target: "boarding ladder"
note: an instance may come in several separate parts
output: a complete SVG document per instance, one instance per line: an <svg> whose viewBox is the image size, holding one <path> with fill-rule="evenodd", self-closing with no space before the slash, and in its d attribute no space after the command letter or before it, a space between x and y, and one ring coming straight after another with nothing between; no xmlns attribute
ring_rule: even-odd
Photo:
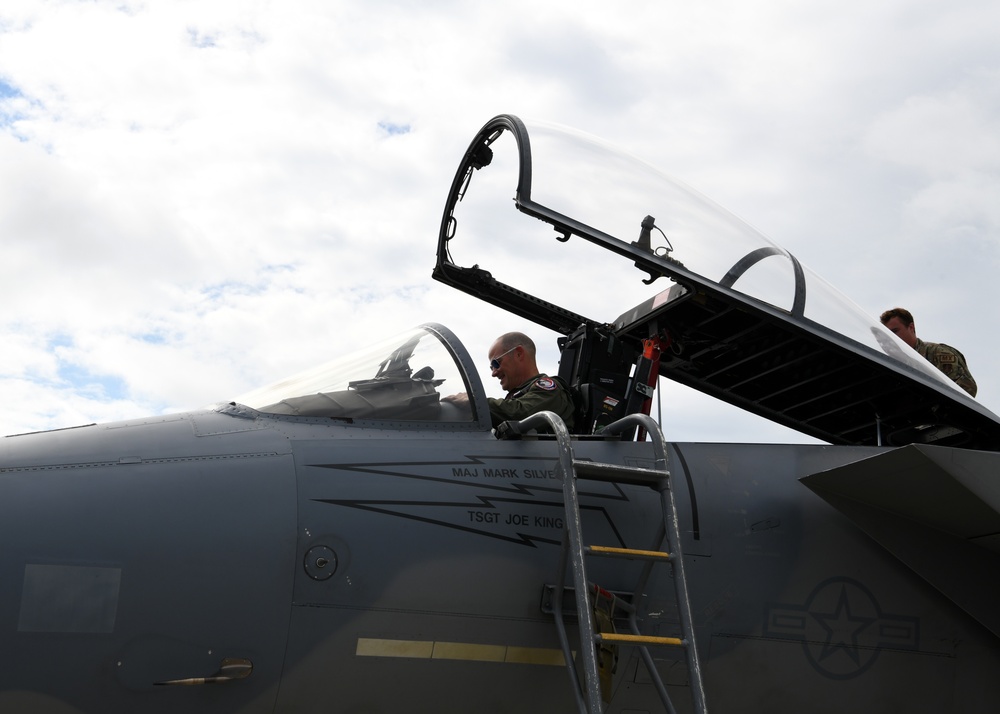
<svg viewBox="0 0 1000 714"><path fill-rule="evenodd" d="M567 667L581 714L600 714L603 710L597 650L603 644L636 646L666 711L672 714L676 712L650 653L650 647L683 647L689 674L691 693L696 714L706 714L704 688L694 635L692 612L680 549L680 534L676 507L670 485L664 437L658 424L646 414L630 414L603 429L602 434L612 436L640 428L650 435L655 457L654 468L641 468L576 460L568 431L562 419L552 412L540 412L521 421L515 429L521 433L547 426L555 434L558 447L557 472L563 484L565 523L558 576L551 595L551 607ZM663 520L650 550L641 550L584 544L577 485L579 479L648 486L659 492ZM645 561L630 603L618 598L613 598L614 608L627 616L629 633L598 632L590 600L591 594L606 592L588 580L585 561L588 556L595 556ZM680 637L646 636L640 632L636 610L641 602L653 568L658 563L672 567L680 624ZM578 621L583 682L576 671L562 611L567 565L572 573ZM667 551L661 550L666 539Z"/></svg>

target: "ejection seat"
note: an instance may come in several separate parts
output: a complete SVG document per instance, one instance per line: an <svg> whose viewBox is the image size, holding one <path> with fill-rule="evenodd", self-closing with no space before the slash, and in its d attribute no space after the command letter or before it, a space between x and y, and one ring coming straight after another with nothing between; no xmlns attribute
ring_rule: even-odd
<svg viewBox="0 0 1000 714"><path fill-rule="evenodd" d="M573 434L592 435L604 427L637 410L635 403L630 410L628 394L631 368L636 358L635 351L613 335L591 325L583 324L571 334L558 340L561 353L558 376L566 385L573 396L575 408Z"/></svg>

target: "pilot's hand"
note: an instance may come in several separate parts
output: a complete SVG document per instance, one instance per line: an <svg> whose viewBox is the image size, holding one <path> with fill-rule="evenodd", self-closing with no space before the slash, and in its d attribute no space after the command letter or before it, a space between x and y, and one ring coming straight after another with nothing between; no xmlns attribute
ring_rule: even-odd
<svg viewBox="0 0 1000 714"><path fill-rule="evenodd" d="M441 397L441 401L449 402L459 406L467 406L469 403L469 398L467 392L463 392Z"/></svg>

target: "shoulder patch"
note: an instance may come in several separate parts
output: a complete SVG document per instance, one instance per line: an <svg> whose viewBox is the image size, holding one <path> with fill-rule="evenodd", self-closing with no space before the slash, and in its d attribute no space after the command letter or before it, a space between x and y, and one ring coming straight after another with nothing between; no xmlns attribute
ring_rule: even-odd
<svg viewBox="0 0 1000 714"><path fill-rule="evenodd" d="M557 389L556 384L553 379L547 377L543 377L536 380L535 385L539 388L546 391L553 391Z"/></svg>

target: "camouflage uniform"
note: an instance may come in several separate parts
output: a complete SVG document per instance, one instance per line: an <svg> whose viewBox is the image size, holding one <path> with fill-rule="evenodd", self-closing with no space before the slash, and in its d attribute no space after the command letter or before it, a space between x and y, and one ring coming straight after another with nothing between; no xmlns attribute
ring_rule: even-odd
<svg viewBox="0 0 1000 714"><path fill-rule="evenodd" d="M494 428L504 421L521 420L540 411L552 411L564 420L568 429L572 430L574 407L571 395L560 381L542 374L533 377L516 389L509 392L505 399L493 398L488 399L492 422Z"/></svg>
<svg viewBox="0 0 1000 714"><path fill-rule="evenodd" d="M969 370L964 357L961 352L945 344L926 342L918 338L915 347L917 352L971 395L975 398L977 391L977 385Z"/></svg>

